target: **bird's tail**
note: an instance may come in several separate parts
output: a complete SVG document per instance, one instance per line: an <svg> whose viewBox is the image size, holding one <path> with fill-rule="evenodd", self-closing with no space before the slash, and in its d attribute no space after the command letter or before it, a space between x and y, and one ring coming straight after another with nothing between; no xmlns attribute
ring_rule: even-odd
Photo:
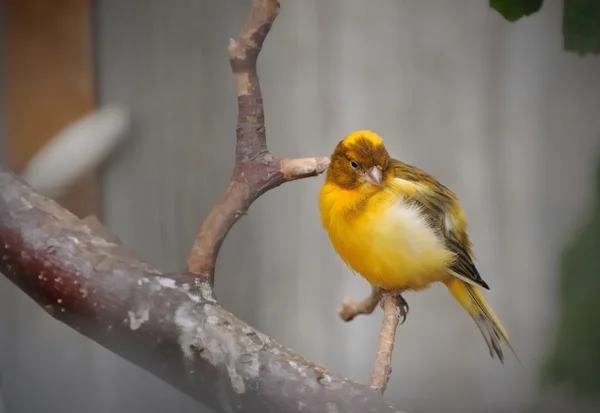
<svg viewBox="0 0 600 413"><path fill-rule="evenodd" d="M508 335L502 324L481 294L478 288L455 277L451 278L445 284L454 297L471 316L481 332L489 348L490 354L492 358L496 355L503 364L504 358L501 343L504 342L516 356L516 354L510 343Z"/></svg>

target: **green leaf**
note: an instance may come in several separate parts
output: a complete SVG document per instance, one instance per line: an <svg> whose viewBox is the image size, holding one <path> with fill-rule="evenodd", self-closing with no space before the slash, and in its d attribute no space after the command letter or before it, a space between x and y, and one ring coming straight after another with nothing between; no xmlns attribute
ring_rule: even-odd
<svg viewBox="0 0 600 413"><path fill-rule="evenodd" d="M561 311L558 322L558 332L550 355L542 371L543 385L565 385L577 396L582 396L594 399L600 397L600 235L600 163L599 161L595 198L589 219L584 223L580 232L563 253L559 276L559 307Z"/></svg>
<svg viewBox="0 0 600 413"><path fill-rule="evenodd" d="M593 53L594 54L600 53L600 0L564 0L563 31L565 50L581 54Z"/></svg>
<svg viewBox="0 0 600 413"><path fill-rule="evenodd" d="M543 3L543 0L489 0L490 7L498 12L507 20L511 22L515 22L522 17L527 16L539 11Z"/></svg>

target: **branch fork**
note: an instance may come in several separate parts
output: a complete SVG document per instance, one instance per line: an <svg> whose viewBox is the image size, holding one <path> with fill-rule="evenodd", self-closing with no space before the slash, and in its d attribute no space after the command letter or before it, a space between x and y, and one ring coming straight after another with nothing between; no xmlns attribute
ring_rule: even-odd
<svg viewBox="0 0 600 413"><path fill-rule="evenodd" d="M236 159L230 183L201 226L187 263L188 272L167 275L138 260L94 218L81 221L54 202L35 193L12 173L0 165L0 271L53 317L217 411L276 411L284 413L320 413L326 411L350 413L401 413L398 407L367 387L352 382L294 353L240 320L220 306L213 295L216 259L223 241L230 229L261 194L286 182L321 174L330 165L327 157L284 159L273 157L267 148L263 101L255 65L264 41L279 11L278 0L254 0L250 16L237 41L232 39L229 46L230 64L236 80L238 100ZM339 314L348 322L359 314L371 314L381 300L385 313L371 386L383 394L389 378L395 332L402 312L401 296L373 289L370 297L358 303L347 300Z"/></svg>
<svg viewBox="0 0 600 413"><path fill-rule="evenodd" d="M378 351L374 367L370 381L370 387L383 394L385 392L392 370L392 356L395 340L397 328L399 324L403 324L409 311L409 306L401 295L402 291L385 291L378 287L372 286L372 290L370 295L364 299L356 303L352 297L345 298L341 306L338 310L339 317L344 321L349 322L359 315L371 315L379 303L382 307L384 314L378 342Z"/></svg>
<svg viewBox="0 0 600 413"><path fill-rule="evenodd" d="M229 187L207 216L199 231L187 263L189 272L205 278L213 285L217 255L224 239L232 227L247 210L253 202L265 192L286 182L322 174L330 164L328 157L321 157L294 159L279 159L272 156L267 147L263 99L256 67L257 59L265 39L279 11L280 6L278 0L254 0L249 19L241 32L239 40L231 39L228 47L231 67L236 80L238 99L238 109L236 157L233 175Z"/></svg>

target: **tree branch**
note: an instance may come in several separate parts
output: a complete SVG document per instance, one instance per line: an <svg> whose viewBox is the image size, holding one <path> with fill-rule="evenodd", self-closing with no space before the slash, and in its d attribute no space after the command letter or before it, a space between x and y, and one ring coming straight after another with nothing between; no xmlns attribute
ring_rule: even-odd
<svg viewBox="0 0 600 413"><path fill-rule="evenodd" d="M401 291L384 291L378 287L372 286L372 291L370 295L356 304L351 297L346 298L338 312L341 319L347 322L352 320L359 314L371 315L380 302L384 312L384 316L380 332L378 346L378 352L370 382L370 386L383 394L385 392L392 370L392 357L397 327L400 321L400 317L403 317L402 324L405 320L409 309L408 305L401 295Z"/></svg>
<svg viewBox="0 0 600 413"><path fill-rule="evenodd" d="M370 386L383 394L385 392L392 370L392 357L397 327L399 323L401 314L406 315L403 309L406 304L403 304L403 300L398 293L385 291L380 298L384 313L384 317L379 337L378 353L370 382Z"/></svg>
<svg viewBox="0 0 600 413"><path fill-rule="evenodd" d="M279 2L275 0L254 0L250 15L238 41L231 39L229 46L230 64L236 80L238 95L238 117L235 167L229 187L221 198L215 205L200 228L187 264L189 272L205 277L213 284L217 255L224 239L233 225L244 215L254 200L267 191L280 185L285 182L317 175L325 171L329 163L329 159L325 157L297 159L277 159L270 154L267 146L263 100L256 68L257 59L265 39L279 11Z"/></svg>
<svg viewBox="0 0 600 413"><path fill-rule="evenodd" d="M137 260L116 241L106 239L56 203L35 193L11 172L0 166L0 271L52 316L108 349L144 369L219 412L241 411L245 412L318 413L329 411L355 413L382 413L401 412L398 407L367 387L351 382L296 354L249 326L221 307L215 300L208 280L186 273L166 275Z"/></svg>

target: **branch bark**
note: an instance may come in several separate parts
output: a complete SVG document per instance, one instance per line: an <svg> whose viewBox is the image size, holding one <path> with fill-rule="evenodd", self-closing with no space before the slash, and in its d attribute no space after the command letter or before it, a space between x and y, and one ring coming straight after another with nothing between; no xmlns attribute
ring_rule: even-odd
<svg viewBox="0 0 600 413"><path fill-rule="evenodd" d="M53 201L36 194L13 173L0 166L0 272L38 303L48 314L127 360L137 365L219 412L241 411L245 412L320 413L327 411L366 413L383 413L400 412L399 408L366 386L354 383L296 354L243 322L221 307L214 299L209 281L189 273L163 274L137 259L117 242L106 239Z"/></svg>
<svg viewBox="0 0 600 413"><path fill-rule="evenodd" d="M240 217L244 215L252 203L265 192L289 181L317 175L325 171L329 164L329 159L325 157L294 159L279 159L272 156L267 147L263 100L257 70L257 59L265 39L279 11L279 2L275 0L254 0L250 16L241 32L239 40L230 40L229 48L230 64L236 80L238 96L238 112L236 157L234 170L229 187L221 198L214 206L199 230L188 263L188 272L207 278L213 286L216 262L219 250L228 232Z"/></svg>
<svg viewBox="0 0 600 413"><path fill-rule="evenodd" d="M384 312L384 316L379 337L378 352L370 382L370 386L382 394L385 392L392 370L392 357L394 346L397 327L399 323L401 314L406 315L403 311L403 300L399 294L395 292L386 292L382 292L381 303Z"/></svg>

